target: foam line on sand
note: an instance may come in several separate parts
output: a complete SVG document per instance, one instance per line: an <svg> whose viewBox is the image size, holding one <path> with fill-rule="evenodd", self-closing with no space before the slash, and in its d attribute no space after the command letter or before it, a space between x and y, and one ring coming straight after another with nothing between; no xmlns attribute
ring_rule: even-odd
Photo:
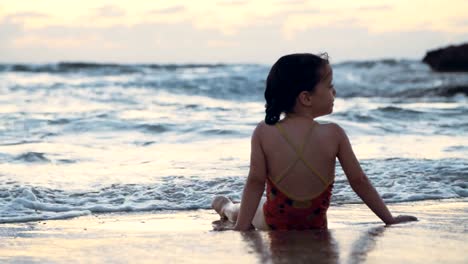
<svg viewBox="0 0 468 264"><path fill-rule="evenodd" d="M467 225L468 221L468 199L393 204L389 206L395 214L412 214L421 219L417 222L385 227L363 204L335 206L331 208L328 215L329 231L254 232L212 231L212 222L218 219L217 215L210 210L89 215L65 220L56 220L37 222L4 224L0 224L0 262L13 263L189 263L425 263L468 263Z"/></svg>

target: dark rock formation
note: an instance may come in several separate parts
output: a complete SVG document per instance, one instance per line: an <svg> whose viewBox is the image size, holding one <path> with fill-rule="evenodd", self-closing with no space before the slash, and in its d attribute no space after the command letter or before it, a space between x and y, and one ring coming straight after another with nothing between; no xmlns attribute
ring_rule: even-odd
<svg viewBox="0 0 468 264"><path fill-rule="evenodd" d="M442 72L468 72L468 43L457 46L451 46L427 52L425 57L423 58L423 62L429 64L432 70Z"/></svg>

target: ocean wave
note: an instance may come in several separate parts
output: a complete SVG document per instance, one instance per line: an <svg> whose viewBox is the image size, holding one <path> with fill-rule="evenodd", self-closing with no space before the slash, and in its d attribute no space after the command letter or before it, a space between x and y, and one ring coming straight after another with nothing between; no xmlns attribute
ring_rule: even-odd
<svg viewBox="0 0 468 264"><path fill-rule="evenodd" d="M388 106L386 107L381 107L377 108L377 112L378 111L389 113L406 114L414 114L416 115L421 114L424 112L408 109L403 108L394 106Z"/></svg>
<svg viewBox="0 0 468 264"><path fill-rule="evenodd" d="M20 184L13 181L6 181L0 185L0 223L65 218L94 213L170 210L185 210L206 209L210 208L211 200L215 195L226 195L239 202L243 186L245 181L245 177L228 176L208 179L197 177L167 176L152 184L115 184L85 191L72 191ZM461 159L426 160L392 158L383 160L362 160L362 165L372 183L387 202L404 202L468 197L468 185L466 181L468 174L468 160ZM338 167L333 193L332 204L349 204L362 202L352 190L340 168Z"/></svg>
<svg viewBox="0 0 468 264"><path fill-rule="evenodd" d="M343 87L338 86L337 90L338 97L347 98L361 97L370 98L374 97L387 98L404 98L408 99L425 98L435 98L439 97L444 98L450 98L459 95L464 96L468 96L468 85L449 85L434 87L433 86L413 88L407 88L403 87L404 84L399 87L395 85L394 89L370 89L369 87L365 86L360 87L359 85L353 86L346 85Z"/></svg>
<svg viewBox="0 0 468 264"><path fill-rule="evenodd" d="M51 73L55 74L60 73L72 73L85 72L90 73L111 74L115 74L124 73L128 74L140 72L138 68L131 65L108 64L69 62L61 62L63 63L51 64L20 64L4 65L3 71L16 72L43 73Z"/></svg>
<svg viewBox="0 0 468 264"><path fill-rule="evenodd" d="M432 200L456 198L464 198L468 197L468 191L466 181L468 174L468 160L464 159L442 159L438 160L390 158L382 160L365 160L360 162L367 176L379 192L384 198L386 202L407 202L423 200ZM340 204L355 203L360 203L361 201L346 182L342 169L337 169L337 178L333 194L333 201Z"/></svg>
<svg viewBox="0 0 468 264"><path fill-rule="evenodd" d="M138 125L136 128L145 132L154 133L162 133L170 131L171 129L169 125L159 124L140 124L142 125Z"/></svg>
<svg viewBox="0 0 468 264"><path fill-rule="evenodd" d="M46 121L49 123L47 124L54 125L60 125L67 124L73 121L69 120L71 119L61 118L57 118L59 119L50 120Z"/></svg>
<svg viewBox="0 0 468 264"><path fill-rule="evenodd" d="M201 131L202 134L207 135L234 135L239 134L239 131L235 130L219 129L207 129L209 130L205 130Z"/></svg>
<svg viewBox="0 0 468 264"><path fill-rule="evenodd" d="M203 68L216 68L225 67L227 64L124 64L102 63L74 62L58 62L60 63L42 64L0 64L0 72L18 72L41 73L51 73L55 74L66 73L75 73L82 72L100 74L104 75L111 74L122 74L143 73L147 70L156 70L175 71L180 69Z"/></svg>
<svg viewBox="0 0 468 264"><path fill-rule="evenodd" d="M243 183L243 179L239 177L230 177L211 180L189 179L178 176L168 176L163 178L163 183L148 185L124 184L115 184L95 190L80 192L73 192L49 188L29 186L20 186L14 182L0 185L0 223L34 221L40 220L65 218L92 213L168 210L184 210L205 209L209 208L212 198L216 194L222 194L227 195L232 194L232 189L241 190ZM239 201L239 194L230 196Z"/></svg>
<svg viewBox="0 0 468 264"><path fill-rule="evenodd" d="M2 141L4 142L0 143L0 146L12 146L17 145L30 144L39 143L42 141L36 140L18 140L16 141Z"/></svg>
<svg viewBox="0 0 468 264"><path fill-rule="evenodd" d="M457 95L461 95L468 96L468 85L466 86L448 86L436 87L417 89L411 89L395 93L390 95L390 97L407 97L411 98L424 97L452 97Z"/></svg>
<svg viewBox="0 0 468 264"><path fill-rule="evenodd" d="M0 163L12 163L16 164L19 163L32 164L36 164L53 163L58 165L61 164L68 164L77 163L78 160L66 158L52 158L49 156L53 156L57 154L55 154L36 152L30 151L32 152L27 152L17 155L13 155L0 153Z"/></svg>
<svg viewBox="0 0 468 264"><path fill-rule="evenodd" d="M444 151L449 152L464 152L464 151L468 152L468 146L460 145L458 146L453 146L445 148ZM466 124L467 129L468 128L468 124Z"/></svg>
<svg viewBox="0 0 468 264"><path fill-rule="evenodd" d="M4 72L17 73L25 72L34 73L51 73L56 74L54 82L20 83L14 75L6 88L12 92L22 91L35 92L39 90L82 90L91 91L93 95L100 94L106 95L109 88L114 92L121 89L116 95L125 94L125 90L130 88L145 89L163 91L185 95L196 95L237 101L242 100L262 100L266 78L268 74L269 67L264 65L237 64L107 64L70 62L53 64L6 64L0 65L0 73ZM468 96L468 74L458 73L459 74L434 73L425 65L418 61L394 60L379 60L377 61L351 62L341 63L334 65L334 81L338 97L350 98L355 97L415 98L449 98L459 95ZM125 100L125 97L115 96L104 97L104 101ZM81 75L71 79L69 73L76 73ZM128 104L136 104L139 102L129 101ZM19 76L20 80L25 77Z"/></svg>
<svg viewBox="0 0 468 264"><path fill-rule="evenodd" d="M30 163L40 163L44 162L46 163L51 161L45 156L45 153L35 152L26 152L15 157L14 160L16 161L20 161Z"/></svg>
<svg viewBox="0 0 468 264"><path fill-rule="evenodd" d="M384 59L380 60L375 60L369 61L371 60L359 61L347 61L339 63L333 66L339 67L343 67L364 68L370 68L382 66L399 66L412 63L414 61L406 60L387 59Z"/></svg>

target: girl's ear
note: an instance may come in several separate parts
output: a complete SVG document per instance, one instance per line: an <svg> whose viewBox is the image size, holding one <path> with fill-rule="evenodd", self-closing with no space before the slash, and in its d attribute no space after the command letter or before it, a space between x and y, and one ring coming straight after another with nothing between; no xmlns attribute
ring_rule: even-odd
<svg viewBox="0 0 468 264"><path fill-rule="evenodd" d="M312 104L312 96L311 92L306 91L302 91L298 96L298 99L300 103L306 106L311 106Z"/></svg>

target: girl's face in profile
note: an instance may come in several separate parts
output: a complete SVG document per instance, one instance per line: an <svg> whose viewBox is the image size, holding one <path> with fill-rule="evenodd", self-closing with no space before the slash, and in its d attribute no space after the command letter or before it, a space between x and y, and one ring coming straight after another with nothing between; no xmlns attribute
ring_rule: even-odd
<svg viewBox="0 0 468 264"><path fill-rule="evenodd" d="M314 108L320 115L324 115L332 113L333 109L334 100L336 95L336 91L333 85L333 72L331 66L327 64L322 71L322 77L320 81L315 88L315 89L311 94L313 98L314 102Z"/></svg>

